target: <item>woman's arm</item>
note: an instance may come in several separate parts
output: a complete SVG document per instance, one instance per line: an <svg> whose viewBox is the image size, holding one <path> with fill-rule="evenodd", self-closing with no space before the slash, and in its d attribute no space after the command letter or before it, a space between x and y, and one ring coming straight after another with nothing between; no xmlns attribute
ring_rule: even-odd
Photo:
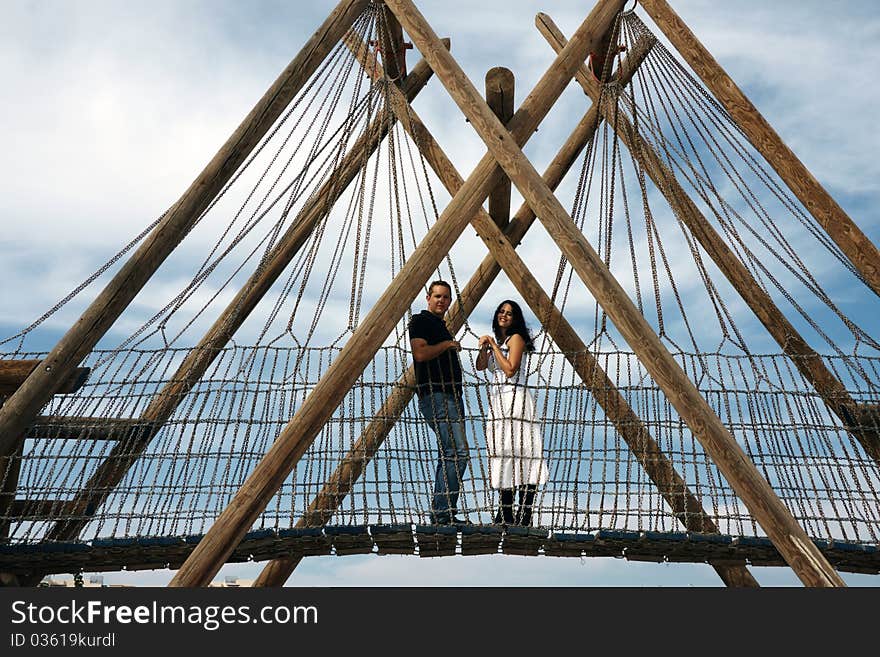
<svg viewBox="0 0 880 657"><path fill-rule="evenodd" d="M507 339L508 350L508 354L506 358L497 343L493 343L492 347L497 364L502 370L508 378L513 377L518 372L522 359L525 347L525 342L521 335L515 334Z"/></svg>

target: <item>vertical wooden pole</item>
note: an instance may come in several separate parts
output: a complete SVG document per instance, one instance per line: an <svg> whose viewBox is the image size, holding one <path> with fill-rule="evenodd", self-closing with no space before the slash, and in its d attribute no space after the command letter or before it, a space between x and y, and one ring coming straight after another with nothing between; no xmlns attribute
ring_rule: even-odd
<svg viewBox="0 0 880 657"><path fill-rule="evenodd" d="M327 19L266 93L170 211L38 367L0 409L0 456L16 450L18 440L63 381L93 348L186 234L190 228L268 131L290 102L367 5L368 0L342 0Z"/></svg>
<svg viewBox="0 0 880 657"><path fill-rule="evenodd" d="M508 132L500 123L452 57L443 52L437 36L410 0L386 0L389 6L460 108L559 246L587 287L612 320L664 393L789 564L805 584L812 586L846 586L843 581L812 542L682 370L587 241Z"/></svg>
<svg viewBox="0 0 880 657"><path fill-rule="evenodd" d="M388 288L365 318L286 427L170 583L173 587L206 585L232 552L357 379L453 244L477 209L500 179L500 173L494 158L488 153L437 220ZM510 122L510 129L523 144L531 135L571 79L574 71L599 36L607 31L625 0L601 0L581 26ZM430 47L445 48L438 38ZM422 49L425 60L432 60Z"/></svg>
<svg viewBox="0 0 880 657"><path fill-rule="evenodd" d="M513 73L509 69L502 67L494 67L487 72L485 80L485 93L487 103L501 122L506 125L514 113L514 96L515 82ZM489 214L498 226L503 229L509 222L510 218L511 192L511 183L508 177L504 176L497 186L493 189L488 198L488 204Z"/></svg>
<svg viewBox="0 0 880 657"><path fill-rule="evenodd" d="M757 109L665 0L638 0L649 15L711 92L722 104L751 142L850 260L876 294L880 295L880 252L877 248L830 195L775 131Z"/></svg>
<svg viewBox="0 0 880 657"><path fill-rule="evenodd" d="M650 145L643 140L627 117L615 107L615 99L610 96L601 97L601 90L583 66L576 76L577 81L595 103L601 103L599 109L606 120L653 181L677 215L682 220L728 280L795 366L822 398L829 408L860 443L867 454L880 464L880 438L872 427L866 427L861 410L846 389L827 367L821 357L805 340L724 241L678 182L674 174ZM538 28L555 52L565 46L566 38L547 14L539 14L535 21Z"/></svg>
<svg viewBox="0 0 880 657"><path fill-rule="evenodd" d="M382 63L386 77L391 81L398 81L406 75L405 48L401 26L394 16L390 11L384 10L379 22L379 32L382 56Z"/></svg>
<svg viewBox="0 0 880 657"><path fill-rule="evenodd" d="M97 509L129 470L194 385L198 382L235 333L282 273L338 198L342 195L387 134L394 120L394 114L389 110L376 117L319 189L307 202L276 245L207 332L197 346L193 348L169 380L153 398L138 422L152 424L152 430L145 435L118 443L74 499L84 508ZM421 60L401 84L400 93L413 100L428 81L432 73L426 62ZM48 540L72 540L89 520L85 516L58 522L48 536Z"/></svg>

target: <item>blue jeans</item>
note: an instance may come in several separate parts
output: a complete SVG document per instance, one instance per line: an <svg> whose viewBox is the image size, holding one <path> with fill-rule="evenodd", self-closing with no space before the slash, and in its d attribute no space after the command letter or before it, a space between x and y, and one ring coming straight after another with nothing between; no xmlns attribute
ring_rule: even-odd
<svg viewBox="0 0 880 657"><path fill-rule="evenodd" d="M432 503L431 519L433 524L445 524L451 522L455 515L463 477L468 465L469 451L464 431L463 419L464 411L461 400L455 395L437 391L419 398L419 408L424 418L439 440L439 460L436 471Z"/></svg>

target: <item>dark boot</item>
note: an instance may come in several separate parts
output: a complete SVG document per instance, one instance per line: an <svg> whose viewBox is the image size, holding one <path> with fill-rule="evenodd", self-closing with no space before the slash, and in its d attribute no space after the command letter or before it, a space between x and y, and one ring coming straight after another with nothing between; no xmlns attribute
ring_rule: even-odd
<svg viewBox="0 0 880 657"><path fill-rule="evenodd" d="M514 493L513 489L499 489L500 499L500 507L495 517L494 522L497 524L514 524L514 518L513 508L514 500Z"/></svg>
<svg viewBox="0 0 880 657"><path fill-rule="evenodd" d="M529 484L524 486L519 487L519 507L517 515L517 524L524 526L530 526L532 521L532 512L537 486L533 484Z"/></svg>

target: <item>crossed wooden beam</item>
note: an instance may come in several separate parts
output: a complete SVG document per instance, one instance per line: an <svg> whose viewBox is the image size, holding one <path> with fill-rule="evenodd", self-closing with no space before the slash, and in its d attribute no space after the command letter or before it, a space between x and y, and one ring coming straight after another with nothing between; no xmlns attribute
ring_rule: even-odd
<svg viewBox="0 0 880 657"><path fill-rule="evenodd" d="M396 22L403 26L490 150L464 183L404 100L394 111L450 191L458 190L431 230L285 429L175 577L171 586L206 585L254 522L417 294L470 219L491 251L489 271L500 264L559 345L571 344L578 355L572 363L618 426L630 427L625 438L641 461L657 466L651 476L683 523L699 521L699 531L713 531L714 525L658 448L643 425L586 350L542 289L536 284L513 249L537 214L545 227L689 427L792 568L806 585L843 586L843 582L818 551L673 359L579 231L551 191L556 185L541 178L520 150L585 59L607 37L624 0L601 0L567 44L556 34L557 59L506 127L495 117L410 0L386 0ZM367 0L343 0L147 240L55 348L0 409L0 456L8 457L20 448L22 437L42 407L125 308L328 53L367 5ZM860 232L811 176L801 175L795 186L780 172L807 208L814 212L875 292L879 290L876 249ZM720 100L748 108L730 89L732 83L663 0L639 0L677 47L695 50L699 68L683 53ZM505 172L531 208L502 231L478 206L505 180ZM619 135L652 176L674 179L659 159L654 164L644 143L618 119ZM208 367L193 351L188 367L165 399L176 399L169 413ZM825 397L840 393L806 353L808 377ZM755 583L743 565L729 566L727 583ZM123 441L118 447L134 456L117 464L116 471L125 471L143 450ZM216 350L232 335L220 331L216 340L203 339L201 352ZM94 490L82 492L95 501L95 488L109 489L121 479L93 478ZM76 535L82 527L70 522L56 527L51 537ZM322 519L331 506L315 499L309 510ZM762 152L763 127L747 133ZM592 127L606 109L604 101L593 105ZM768 158L775 169L785 153L777 149ZM147 442L165 421L158 414ZM755 299L756 306L766 312L766 299ZM247 315L241 302L232 314Z"/></svg>
<svg viewBox="0 0 880 657"><path fill-rule="evenodd" d="M503 269L614 425L671 507L675 516L689 531L717 533L717 527L651 436L647 428L634 412L574 330L516 253L513 238L521 239L535 218L525 204L506 232L502 232L503 209L493 217L480 208L472 220L472 225L491 251L486 268L481 268L462 290L459 302L448 313L447 322L453 335L463 326L465 311L474 308L499 272ZM308 508L297 527L319 526L327 523L414 396L414 373L412 366L395 385L395 390ZM454 196L464 183L461 176L400 91L389 85L390 104L400 124L410 135L450 194ZM545 182L552 190L558 185L583 148L592 138L598 125L598 105L594 104L544 175ZM255 581L255 586L283 585L302 558L294 555L270 561ZM758 586L743 562L713 566L728 585ZM625 85L651 47L650 42L637 45L617 79ZM366 71L376 71L371 61L359 55L363 50L350 33L346 42ZM490 212L495 204L505 205L493 189L496 202L490 195ZM512 96L512 79L510 75L507 96ZM481 290L478 298L474 293L479 286ZM491 279L485 275L491 267Z"/></svg>

